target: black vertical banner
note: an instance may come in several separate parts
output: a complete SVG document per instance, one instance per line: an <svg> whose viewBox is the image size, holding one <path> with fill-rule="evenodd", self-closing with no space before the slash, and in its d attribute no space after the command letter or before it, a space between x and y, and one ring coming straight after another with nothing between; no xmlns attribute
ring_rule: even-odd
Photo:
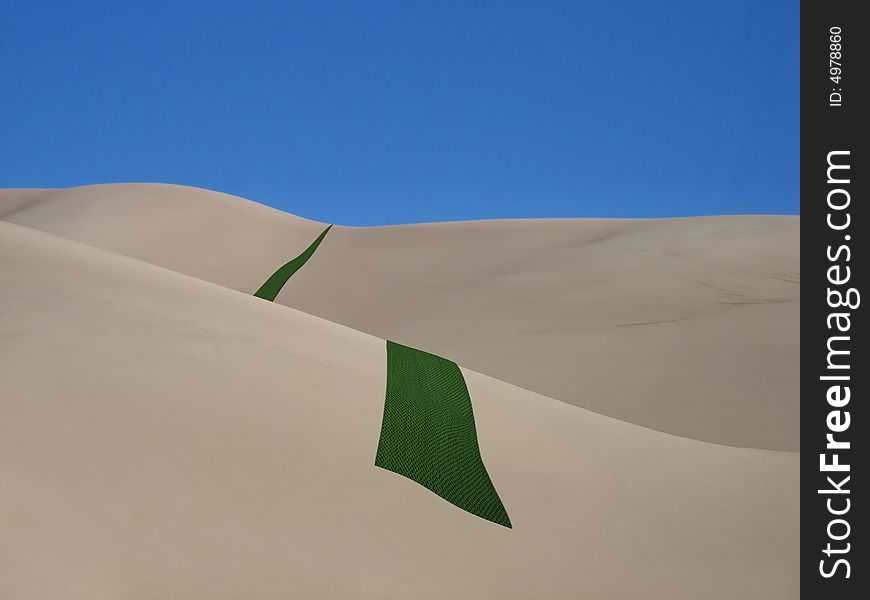
<svg viewBox="0 0 870 600"><path fill-rule="evenodd" d="M870 68L865 56L870 24L858 17L860 2L805 1L801 3L801 231L802 292L801 341L801 586L803 598L846 599L865 597L870 585L870 565L867 561L870 536L866 528L870 479L865 459L870 413L863 405L868 402L870 367L867 357L867 331L863 293L868 265L866 236L870 235L870 212L867 208L867 114L870 109L864 80Z"/></svg>

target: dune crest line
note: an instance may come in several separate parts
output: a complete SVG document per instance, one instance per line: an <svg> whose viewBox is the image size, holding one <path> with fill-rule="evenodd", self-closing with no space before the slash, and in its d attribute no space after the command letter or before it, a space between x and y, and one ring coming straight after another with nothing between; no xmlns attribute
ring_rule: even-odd
<svg viewBox="0 0 870 600"><path fill-rule="evenodd" d="M273 302L289 278L294 274L307 262L314 253L333 225L329 225L311 244L308 248L299 255L276 270L253 295Z"/></svg>
<svg viewBox="0 0 870 600"><path fill-rule="evenodd" d="M404 476L422 485L461 509L497 524L512 528L511 522L485 467L480 453L471 401L463 375L455 362L387 340L387 385L383 421L375 465Z"/></svg>

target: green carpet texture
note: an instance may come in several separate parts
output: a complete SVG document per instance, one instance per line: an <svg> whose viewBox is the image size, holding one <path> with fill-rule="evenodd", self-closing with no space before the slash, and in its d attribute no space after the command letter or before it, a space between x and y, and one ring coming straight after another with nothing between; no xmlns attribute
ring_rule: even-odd
<svg viewBox="0 0 870 600"><path fill-rule="evenodd" d="M258 290L254 295L273 302L289 278L294 274L305 264L314 253L333 225L330 225L317 237L307 249L298 256L278 269Z"/></svg>
<svg viewBox="0 0 870 600"><path fill-rule="evenodd" d="M402 475L422 485L463 510L508 528L513 527L483 463L478 444L471 401L463 375L455 363L435 355L387 341L387 383L384 415L375 465Z"/></svg>

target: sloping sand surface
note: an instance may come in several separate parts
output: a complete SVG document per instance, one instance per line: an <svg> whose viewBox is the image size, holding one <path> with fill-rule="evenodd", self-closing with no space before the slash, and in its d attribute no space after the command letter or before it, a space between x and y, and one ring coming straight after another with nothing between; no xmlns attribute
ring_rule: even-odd
<svg viewBox="0 0 870 600"><path fill-rule="evenodd" d="M794 450L799 448L799 218L749 216L646 220L510 220L360 228L334 227L309 263L294 276L277 301L352 328L440 354L470 368L557 399L627 421L682 436L736 446ZM231 196L181 186L124 184L51 191L22 201L20 189L0 192L0 205L15 206L6 219L250 293L257 289L276 268L306 248L324 226Z"/></svg>
<svg viewBox="0 0 870 600"><path fill-rule="evenodd" d="M153 184L110 184L57 190L0 190L0 218L100 248L119 253L232 288L252 292L256 290L276 268L291 258L296 247L305 248L324 229L323 225L227 194L189 187Z"/></svg>
<svg viewBox="0 0 870 600"><path fill-rule="evenodd" d="M798 596L798 454L721 446L669 435L602 416L466 370L483 458L515 526L512 531L467 514L408 480L373 466L383 408L385 355L384 341L306 314L163 269L7 223L0 223L0 463L0 597L33 599L102 598L405 598L790 599Z"/></svg>
<svg viewBox="0 0 870 600"><path fill-rule="evenodd" d="M541 220L450 223L381 228L335 228L311 264L276 300L357 329L448 356L468 367L543 394L617 418L683 436L731 445L795 450L799 449L799 220L781 217L721 217L665 220Z"/></svg>

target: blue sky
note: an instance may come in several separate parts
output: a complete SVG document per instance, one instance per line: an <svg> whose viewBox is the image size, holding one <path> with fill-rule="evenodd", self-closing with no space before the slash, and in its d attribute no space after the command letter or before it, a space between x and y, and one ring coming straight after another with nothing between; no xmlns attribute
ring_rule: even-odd
<svg viewBox="0 0 870 600"><path fill-rule="evenodd" d="M314 219L354 225L507 217L613 217L799 212L799 5L796 0L527 2L202 1L79 1L0 0L0 187L57 187L122 181L153 181L194 185L232 193Z"/></svg>

